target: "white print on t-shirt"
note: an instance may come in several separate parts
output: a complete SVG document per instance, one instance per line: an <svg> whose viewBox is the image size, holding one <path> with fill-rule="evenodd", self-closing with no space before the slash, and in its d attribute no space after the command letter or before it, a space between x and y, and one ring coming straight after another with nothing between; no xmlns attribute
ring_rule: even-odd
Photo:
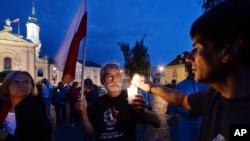
<svg viewBox="0 0 250 141"><path fill-rule="evenodd" d="M13 135L14 135L16 127L15 113L11 112L8 112L8 114L5 119L1 128L1 130L9 133Z"/></svg>
<svg viewBox="0 0 250 141"><path fill-rule="evenodd" d="M220 134L219 134L211 141L226 141L225 137L224 137Z"/></svg>
<svg viewBox="0 0 250 141"><path fill-rule="evenodd" d="M111 139L118 138L122 136L123 136L124 132L120 133L116 132L112 132L110 133L103 133L100 138L103 139L108 140L106 139Z"/></svg>
<svg viewBox="0 0 250 141"><path fill-rule="evenodd" d="M104 112L104 122L106 125L106 130L110 130L114 129L115 126L114 126L116 123L116 118L119 112L119 111L116 110L115 107L111 107L113 108L110 108L105 111Z"/></svg>

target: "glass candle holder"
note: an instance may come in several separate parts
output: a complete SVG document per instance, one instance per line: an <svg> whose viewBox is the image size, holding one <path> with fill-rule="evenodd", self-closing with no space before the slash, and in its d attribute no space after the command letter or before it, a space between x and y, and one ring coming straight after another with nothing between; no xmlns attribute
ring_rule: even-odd
<svg viewBox="0 0 250 141"><path fill-rule="evenodd" d="M131 104L133 99L137 98L135 96L137 93L138 95L138 88L136 87L131 87L127 88L128 99L128 103Z"/></svg>

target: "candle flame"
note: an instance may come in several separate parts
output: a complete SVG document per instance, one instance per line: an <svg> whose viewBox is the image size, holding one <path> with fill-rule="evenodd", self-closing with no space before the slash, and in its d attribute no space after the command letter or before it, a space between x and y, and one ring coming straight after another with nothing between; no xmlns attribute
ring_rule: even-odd
<svg viewBox="0 0 250 141"><path fill-rule="evenodd" d="M137 87L135 86L140 84L140 77L142 77L138 74L134 74L133 78L132 76L131 86L129 87Z"/></svg>

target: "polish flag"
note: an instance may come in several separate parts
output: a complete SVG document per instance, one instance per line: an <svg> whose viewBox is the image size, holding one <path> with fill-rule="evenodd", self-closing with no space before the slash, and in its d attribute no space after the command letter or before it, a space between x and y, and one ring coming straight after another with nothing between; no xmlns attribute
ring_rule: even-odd
<svg viewBox="0 0 250 141"><path fill-rule="evenodd" d="M55 65L57 66L58 70L63 71L63 74L62 81L64 84L73 81L75 78L75 72L78 55L80 43L82 39L82 38L86 36L87 28L87 18L86 5L86 1L82 0L77 12L74 17L66 33L65 37L57 54L55 58Z"/></svg>
<svg viewBox="0 0 250 141"><path fill-rule="evenodd" d="M17 23L21 20L18 18L14 20L13 19L12 23Z"/></svg>

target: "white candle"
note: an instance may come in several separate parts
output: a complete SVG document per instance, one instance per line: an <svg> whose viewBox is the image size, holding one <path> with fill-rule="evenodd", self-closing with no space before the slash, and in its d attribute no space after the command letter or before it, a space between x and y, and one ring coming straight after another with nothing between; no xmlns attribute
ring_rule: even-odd
<svg viewBox="0 0 250 141"><path fill-rule="evenodd" d="M138 88L136 87L131 87L127 88L128 99L128 103L131 104L133 99L137 98L135 96L137 93L138 95Z"/></svg>

